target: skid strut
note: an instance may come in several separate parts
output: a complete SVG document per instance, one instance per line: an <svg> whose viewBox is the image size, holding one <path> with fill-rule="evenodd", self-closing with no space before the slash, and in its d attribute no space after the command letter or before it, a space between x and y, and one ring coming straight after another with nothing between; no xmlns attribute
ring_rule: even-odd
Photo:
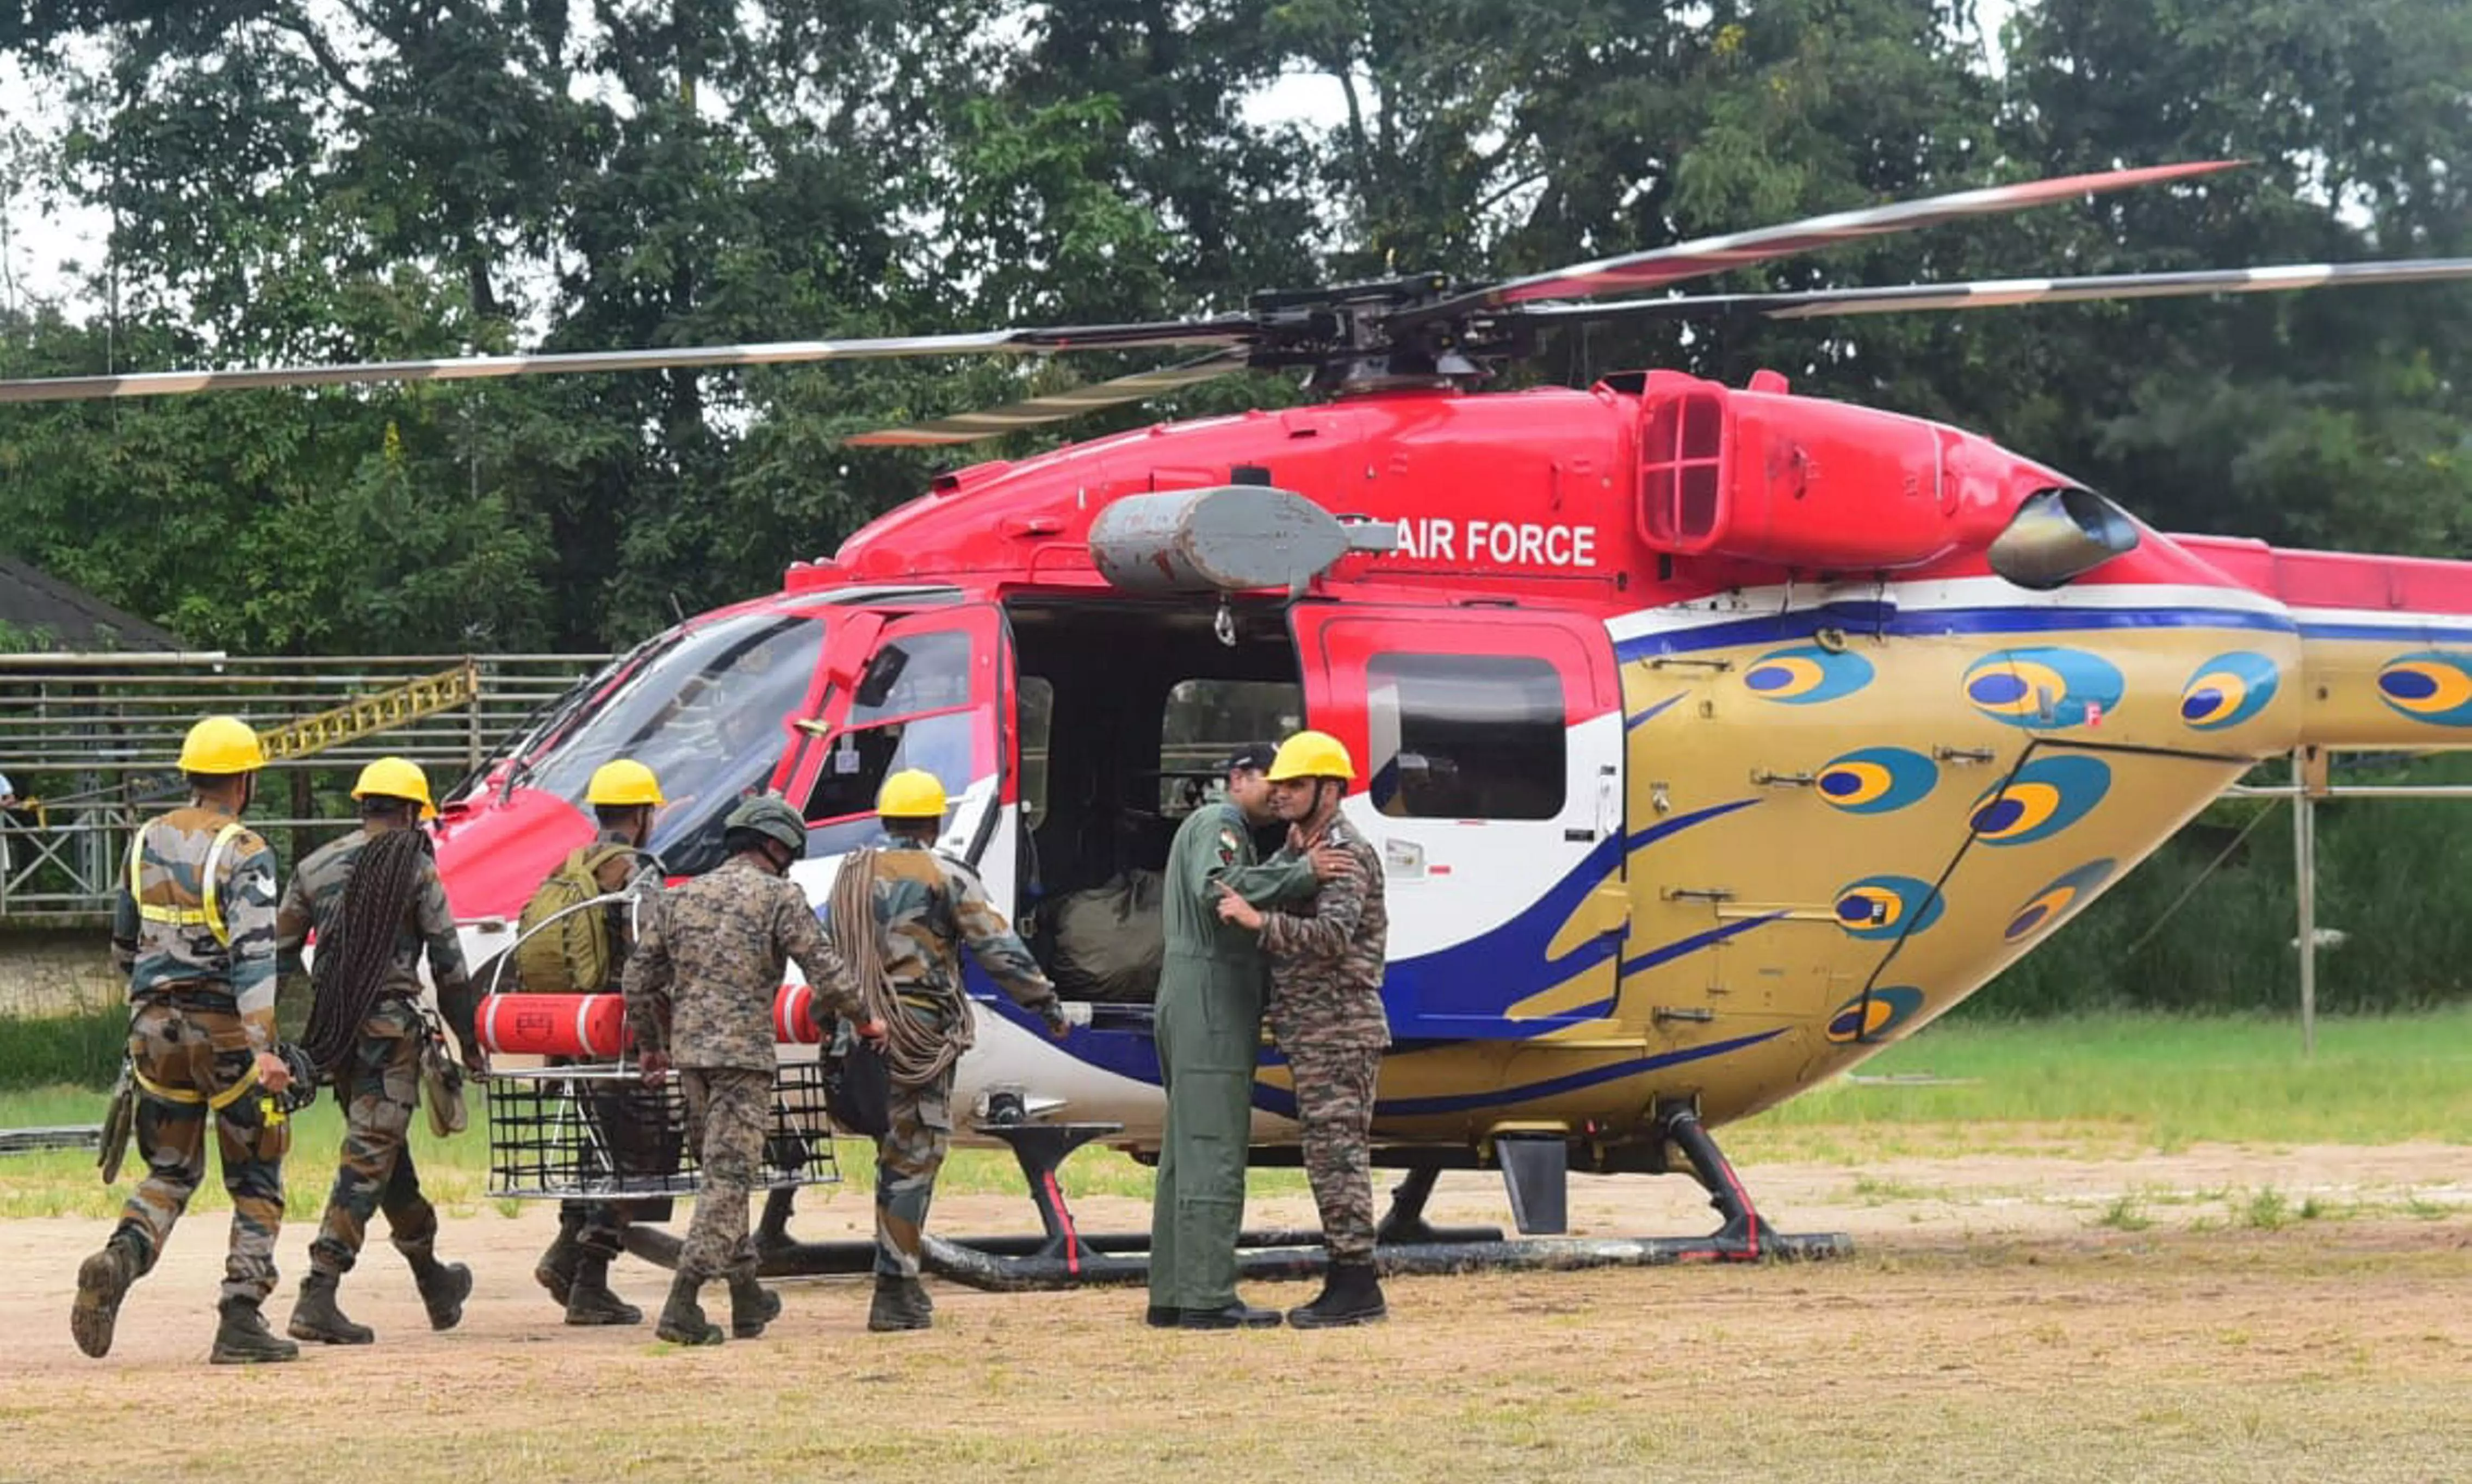
<svg viewBox="0 0 2472 1484"><path fill-rule="evenodd" d="M1779 1234L1770 1229L1697 1114L1679 1106L1659 1114L1660 1130L1705 1190L1722 1224L1708 1236L1685 1237L1506 1237L1495 1228L1436 1228L1423 1218L1439 1169L1413 1166L1392 1192L1392 1205L1378 1228L1377 1263L1386 1273L1430 1275L1492 1270L1567 1270L1609 1266L1820 1259L1851 1254L1852 1240L1842 1234ZM1042 1233L950 1238L925 1235L922 1257L927 1272L971 1286L999 1292L1147 1281L1148 1233L1085 1233L1077 1228L1056 1172L1062 1161L1083 1144L1120 1129L1105 1122L980 1124L976 1132L1004 1141L1015 1151L1041 1219ZM786 1231L796 1191L772 1190L754 1238L766 1277L854 1275L873 1269L872 1241L800 1242ZM1256 1229L1239 1236L1238 1273L1248 1281L1319 1276L1326 1262L1318 1231ZM675 1266L678 1238L631 1224L627 1233L628 1249L657 1264Z"/></svg>

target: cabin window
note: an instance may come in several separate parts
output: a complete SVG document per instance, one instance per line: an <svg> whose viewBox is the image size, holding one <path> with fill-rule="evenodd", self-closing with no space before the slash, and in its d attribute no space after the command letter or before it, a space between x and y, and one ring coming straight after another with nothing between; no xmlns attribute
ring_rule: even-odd
<svg viewBox="0 0 2472 1484"><path fill-rule="evenodd" d="M1178 681L1168 693L1160 724L1159 806L1162 813L1176 815L1188 813L1221 792L1224 779L1223 764L1237 747L1251 742L1276 742L1302 727L1302 687L1291 682L1194 678Z"/></svg>
<svg viewBox="0 0 2472 1484"><path fill-rule="evenodd" d="M1027 827L1034 830L1045 821L1048 809L1048 767L1053 720L1055 687L1044 677L1024 675L1016 683L1019 770L1018 794L1022 815Z"/></svg>
<svg viewBox="0 0 2472 1484"><path fill-rule="evenodd" d="M1367 661L1368 791L1375 808L1390 817L1536 820L1557 817L1563 810L1567 788L1565 705L1561 679L1553 665L1541 659L1509 655L1376 654Z"/></svg>

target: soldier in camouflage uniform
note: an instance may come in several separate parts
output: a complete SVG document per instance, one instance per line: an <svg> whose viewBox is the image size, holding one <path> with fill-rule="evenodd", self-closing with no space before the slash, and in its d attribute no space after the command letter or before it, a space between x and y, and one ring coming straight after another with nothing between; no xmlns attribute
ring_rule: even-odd
<svg viewBox="0 0 2472 1484"><path fill-rule="evenodd" d="M559 1236L535 1262L535 1278L562 1307L566 1324L580 1326L640 1324L642 1312L607 1287L608 1265L623 1252L626 1229L637 1215L640 1202L565 1200L560 1203ZM598 829L594 847L606 847L593 877L603 895L626 891L639 872L649 872L647 848L656 809L666 804L654 770L639 762L622 757L601 765L589 778L586 793ZM620 1157L668 1166L675 1149L643 1147L643 1131L628 1114L625 1097L609 1097L591 1109L604 1137L617 1144ZM602 907L610 949L610 968L604 982L566 986L576 993L610 993L622 984L624 964L634 946L634 906L622 899ZM654 1204L650 1220L666 1219L667 1202ZM656 891L658 881L648 879L637 890Z"/></svg>
<svg viewBox="0 0 2472 1484"><path fill-rule="evenodd" d="M265 1095L285 1090L291 1075L274 1039L276 865L271 849L237 818L250 803L263 756L256 734L234 717L211 717L190 728L178 762L192 790L191 801L138 829L112 913L113 962L131 977L130 1054L139 1096L134 1136L147 1171L106 1246L82 1263L71 1319L73 1334L83 1354L99 1357L109 1352L118 1307L133 1280L151 1270L205 1171L205 1132L211 1116L233 1211L212 1361L219 1364L291 1360L298 1348L269 1331L259 1307L277 1281L273 1255L285 1207L282 1166L290 1130Z"/></svg>
<svg viewBox="0 0 2472 1484"><path fill-rule="evenodd" d="M373 1331L347 1318L336 1304L340 1280L355 1266L372 1213L384 1209L393 1245L409 1263L434 1331L457 1325L473 1279L464 1263L441 1264L435 1256L438 1213L422 1193L407 1135L418 1102L420 1060L429 1030L421 1013L420 957L425 950L440 1010L466 1048L472 1048L474 996L444 889L434 862L423 849L413 864L409 911L377 929L389 937L382 981L359 1025L343 1028L350 1047L333 1074L347 1121L339 1167L287 1333L297 1340L354 1345L373 1342ZM278 953L294 970L313 928L322 954L343 954L353 934L366 930L345 913L346 889L368 846L384 835L414 829L436 813L422 769L404 758L383 758L367 766L353 789L363 827L312 852L291 878L275 919Z"/></svg>
<svg viewBox="0 0 2472 1484"><path fill-rule="evenodd" d="M889 776L879 790L877 813L888 833L873 851L844 865L872 874L873 939L862 946L855 925L836 925L841 941L863 962L859 983L891 1001L876 1007L891 1027L890 1128L878 1141L876 1182L876 1288L868 1322L871 1331L923 1330L932 1324L933 1305L919 1280L922 1236L936 1179L949 1148L954 1067L974 1039L974 1017L963 986L962 950L1016 1002L1039 1015L1051 1035L1061 1038L1068 1028L1056 989L994 905L973 870L933 849L947 807L943 788L931 773L911 768Z"/></svg>
<svg viewBox="0 0 2472 1484"><path fill-rule="evenodd" d="M779 1300L756 1282L756 1255L748 1236L749 1200L759 1172L776 1062L772 1016L788 959L796 960L822 1006L858 1024L861 1036L880 1041L884 1028L867 1017L847 969L825 936L801 889L785 878L789 865L803 855L805 830L797 814L776 797L761 796L739 805L725 820L725 862L657 900L622 977L629 1019L645 1078L655 1085L675 1069L679 1074L702 1177L694 1214L656 1331L662 1340L696 1345L722 1343L725 1333L706 1319L697 1298L703 1283L725 1277L731 1295L731 1334L752 1339L779 1313Z"/></svg>
<svg viewBox="0 0 2472 1484"><path fill-rule="evenodd" d="M1226 920L1258 930L1273 977L1268 1017L1293 1073L1305 1170L1319 1208L1329 1263L1323 1292L1286 1316L1298 1329L1361 1324L1385 1318L1387 1308L1373 1264L1375 1231L1369 1144L1379 1062L1390 1038L1381 1000L1387 921L1381 858L1374 848L1340 816L1353 766L1343 743L1324 733L1306 731L1284 742L1269 773L1279 816L1291 821L1290 851L1338 847L1353 859L1352 867L1329 876L1311 904L1265 912L1224 891L1220 910Z"/></svg>

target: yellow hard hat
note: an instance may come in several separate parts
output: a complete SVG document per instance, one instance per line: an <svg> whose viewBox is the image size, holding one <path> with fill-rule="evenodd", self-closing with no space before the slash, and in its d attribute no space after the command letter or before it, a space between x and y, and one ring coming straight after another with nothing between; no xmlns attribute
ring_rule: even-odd
<svg viewBox="0 0 2472 1484"><path fill-rule="evenodd" d="M256 731L234 716L211 716L199 720L187 732L178 764L180 772L204 775L230 775L255 771L263 767L266 760Z"/></svg>
<svg viewBox="0 0 2472 1484"><path fill-rule="evenodd" d="M616 807L645 805L659 807L665 804L655 775L648 766L630 759L616 759L603 765L591 775L587 789L587 803L597 807Z"/></svg>
<svg viewBox="0 0 2472 1484"><path fill-rule="evenodd" d="M423 769L411 760L391 756L374 761L364 766L349 795L356 800L371 796L411 800L420 804L420 817L425 820L435 818L437 814Z"/></svg>
<svg viewBox="0 0 2472 1484"><path fill-rule="evenodd" d="M941 818L948 804L943 787L934 775L921 769L905 769L890 775L881 787L877 798L877 813L880 817L908 819Z"/></svg>
<svg viewBox="0 0 2472 1484"><path fill-rule="evenodd" d="M1343 742L1324 732L1309 730L1296 733L1282 742L1265 777L1272 782L1322 777L1351 780L1356 776L1349 754Z"/></svg>

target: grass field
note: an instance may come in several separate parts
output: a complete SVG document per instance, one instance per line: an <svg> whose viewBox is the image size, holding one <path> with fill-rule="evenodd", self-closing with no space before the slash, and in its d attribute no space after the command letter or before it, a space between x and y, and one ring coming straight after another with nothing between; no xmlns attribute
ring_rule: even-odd
<svg viewBox="0 0 2472 1484"><path fill-rule="evenodd" d="M1929 1084L1841 1079L1725 1131L1727 1153L1746 1168L1778 1160L1859 1166L1877 1160L1964 1153L2036 1153L2105 1158L2209 1142L2248 1144L2472 1142L2472 1008L2432 1014L2321 1023L2316 1058L2302 1060L2296 1025L2280 1020L2131 1018L1937 1026L1864 1065L1862 1079L1931 1077ZM89 1153L0 1156L0 1217L108 1215L118 1201L93 1178ZM516 1206L486 1199L486 1143L476 1133L441 1143L418 1129L415 1152L431 1196L457 1213ZM342 1126L329 1096L297 1119L291 1192L297 1211L321 1202ZM100 1092L55 1088L0 1095L0 1128L92 1123L100 1118ZM1151 1172L1113 1151L1078 1154L1063 1169L1068 1195L1148 1195ZM1019 1193L1025 1190L1010 1155L967 1149L953 1156L939 1190ZM844 1141L839 1153L846 1185L869 1190L873 1165L867 1145ZM1295 1193L1304 1187L1295 1170L1260 1170L1251 1175L1253 1194ZM210 1188L198 1198L202 1210L223 1199Z"/></svg>
<svg viewBox="0 0 2472 1484"><path fill-rule="evenodd" d="M1838 1083L1729 1131L1726 1143L1755 1190L1795 1226L1852 1233L1856 1256L1819 1264L1391 1279L1389 1325L1336 1333L1171 1334L1143 1327L1138 1290L983 1295L939 1281L937 1329L923 1335L868 1335L864 1281L785 1283L786 1314L762 1340L682 1352L639 1330L564 1330L529 1276L551 1213L484 1197L479 1139L417 1146L478 1287L457 1331L430 1333L401 1264L376 1241L345 1290L350 1313L380 1331L373 1348L313 1350L299 1364L237 1374L201 1365L222 1258L219 1221L188 1224L123 1311L120 1342L102 1363L79 1357L63 1324L71 1278L115 1204L82 1153L0 1158L0 1214L11 1221L0 1274L0 1480L97 1477L142 1467L150 1479L227 1479L287 1461L392 1480L534 1481L647 1476L1240 1484L1282 1476L1426 1484L1462 1478L1614 1481L1720 1474L1825 1481L2438 1481L2472 1476L2472 1013L2327 1025L2312 1064L2289 1024L2137 1020L1937 1027L1862 1071L1935 1081ZM1705 1230L1706 1208L1687 1181L1575 1181L1574 1218L1590 1233ZM934 1219L947 1233L1022 1227L1018 1179L1004 1157L966 1151L950 1166ZM286 1311L338 1135L331 1107L304 1116L276 1317ZM1146 1215L1147 1170L1096 1151L1066 1167L1089 1229L1135 1228ZM100 1095L60 1090L0 1096L0 1126L91 1121ZM1436 1201L1439 1220L1500 1220L1500 1189L1485 1174L1452 1174ZM868 1207L850 1193L801 1207L801 1231L818 1237L863 1233ZM1310 1221L1295 1174L1256 1172L1257 1221ZM612 1277L636 1303L657 1306L664 1276L630 1259ZM1255 1284L1249 1296L1284 1306L1310 1296L1304 1285ZM865 1187L868 1163L845 1145L851 1185Z"/></svg>

